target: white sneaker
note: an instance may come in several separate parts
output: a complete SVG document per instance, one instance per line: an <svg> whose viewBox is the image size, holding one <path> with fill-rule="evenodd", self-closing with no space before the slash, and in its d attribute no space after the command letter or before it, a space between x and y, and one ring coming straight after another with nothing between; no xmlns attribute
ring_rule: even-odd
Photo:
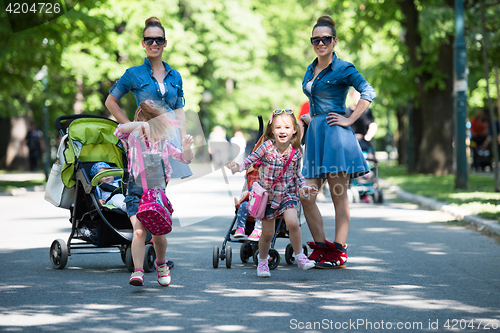
<svg viewBox="0 0 500 333"><path fill-rule="evenodd" d="M158 283L162 286L167 286L170 284L171 280L169 269L166 262L162 265L158 266L156 260L155 261L155 267L157 271L157 279Z"/></svg>
<svg viewBox="0 0 500 333"><path fill-rule="evenodd" d="M266 260L259 260L259 263L257 267L257 276L260 277L270 277L271 275L268 265L268 261Z"/></svg>
<svg viewBox="0 0 500 333"><path fill-rule="evenodd" d="M302 253L296 257L296 261L299 268L303 269L305 271L315 267L315 263L314 261L310 261L305 255L305 254Z"/></svg>

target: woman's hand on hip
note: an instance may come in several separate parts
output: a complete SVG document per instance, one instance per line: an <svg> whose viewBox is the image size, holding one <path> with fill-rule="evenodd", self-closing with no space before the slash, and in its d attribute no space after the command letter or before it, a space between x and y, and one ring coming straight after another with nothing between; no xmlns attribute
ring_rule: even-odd
<svg viewBox="0 0 500 333"><path fill-rule="evenodd" d="M326 116L327 122L330 126L337 125L344 127L347 127L351 125L349 118L347 118L339 114L331 111L327 117Z"/></svg>

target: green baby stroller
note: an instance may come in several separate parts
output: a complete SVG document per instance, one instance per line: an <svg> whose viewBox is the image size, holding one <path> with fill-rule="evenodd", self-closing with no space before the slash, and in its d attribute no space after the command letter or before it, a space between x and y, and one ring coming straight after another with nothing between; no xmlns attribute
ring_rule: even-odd
<svg viewBox="0 0 500 333"><path fill-rule="evenodd" d="M58 205L70 211L71 232L67 242L61 239L54 240L50 248L50 258L53 268L62 269L66 266L68 257L74 254L99 253L120 252L122 260L129 271L133 272L134 268L130 247L133 235L133 228L127 214L120 209L110 205L102 205L96 195L95 191L100 179L109 176L113 176L122 178L121 186L112 189L114 193L125 193L128 178L126 149L122 142L114 135L118 123L105 117L81 114L60 116L56 121L57 128L63 137L59 149L62 155L60 159L62 165L61 178L71 197L61 200L67 202L66 206ZM151 240L151 235L148 233L144 265L145 273L154 270L155 252ZM97 173L92 179L90 171L95 162L105 162L114 168ZM113 248L104 252L104 248ZM98 249L92 251L88 249Z"/></svg>

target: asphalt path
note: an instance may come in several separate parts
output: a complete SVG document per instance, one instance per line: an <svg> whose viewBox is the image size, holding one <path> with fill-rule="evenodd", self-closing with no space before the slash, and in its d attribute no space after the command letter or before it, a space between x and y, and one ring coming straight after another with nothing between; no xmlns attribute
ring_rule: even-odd
<svg viewBox="0 0 500 333"><path fill-rule="evenodd" d="M169 245L166 256L175 262L171 286L164 288L157 284L155 272L147 274L145 287L133 287L128 284L129 273L122 262L119 253L71 255L65 270L52 269L49 257L49 247L56 238L67 240L70 230L69 211L52 206L43 199L43 193L31 192L23 196L0 196L1 217L0 222L0 331L43 332L48 331L95 332L146 332L157 331L206 332L288 332L292 331L323 332L419 331L442 332L450 330L468 332L500 331L500 246L495 240L474 231L444 223L455 218L445 213L419 209L416 205L389 200L382 205L360 203L351 205L351 230L348 238L349 258L347 269L300 271L296 265L286 265L285 258L269 279L258 278L252 261L243 265L239 258L239 244L233 243L233 265L228 270L222 260L216 270L212 265L212 250L215 245L220 247L234 215L232 196L237 196L243 184L241 175L223 175L220 171L198 178L170 184L167 193L172 200L175 211L174 231L168 235ZM329 238L334 238L334 217L332 204L325 201L319 204ZM277 239L276 248L283 256L288 239ZM302 225L303 243L311 239L307 226Z"/></svg>

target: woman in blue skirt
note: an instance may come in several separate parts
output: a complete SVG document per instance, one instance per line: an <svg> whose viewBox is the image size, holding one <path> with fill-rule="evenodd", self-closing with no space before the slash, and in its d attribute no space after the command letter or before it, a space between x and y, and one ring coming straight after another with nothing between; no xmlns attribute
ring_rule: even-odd
<svg viewBox="0 0 500 333"><path fill-rule="evenodd" d="M326 180L328 183L335 210L335 234L334 243L326 240L322 217L316 203L316 194L301 198L307 223L314 240L307 243L313 251L308 259L316 261L316 268L345 268L347 260L347 248L346 243L350 222L349 203L347 197L349 179L368 173L369 169L354 133L350 126L364 113L376 95L371 85L362 77L351 63L341 60L334 51L337 40L334 21L328 16L321 16L312 30L311 44L318 57L308 67L302 83L303 90L309 100L310 112L300 118L309 126L306 134L304 160L302 173L309 186L314 186L319 189ZM346 96L351 85L361 94L359 102L349 118L344 117Z"/></svg>

